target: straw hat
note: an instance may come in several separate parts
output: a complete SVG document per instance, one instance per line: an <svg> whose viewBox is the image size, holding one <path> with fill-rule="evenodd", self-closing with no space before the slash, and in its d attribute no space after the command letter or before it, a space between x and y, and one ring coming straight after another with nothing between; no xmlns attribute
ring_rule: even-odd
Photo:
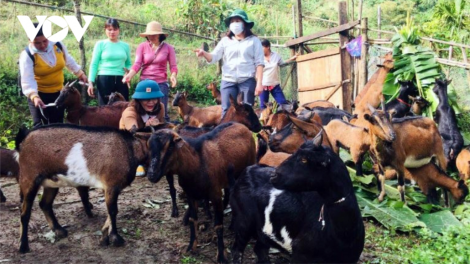
<svg viewBox="0 0 470 264"><path fill-rule="evenodd" d="M146 37L150 35L164 34L164 35L168 36L168 34L163 32L162 30L162 26L159 22L153 21L152 21L148 23L146 27L146 31L143 33L138 34L142 37Z"/></svg>

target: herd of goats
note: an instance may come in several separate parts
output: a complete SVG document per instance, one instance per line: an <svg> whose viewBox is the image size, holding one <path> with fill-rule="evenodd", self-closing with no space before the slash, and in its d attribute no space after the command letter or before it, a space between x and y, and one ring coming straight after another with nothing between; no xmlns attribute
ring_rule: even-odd
<svg viewBox="0 0 470 264"><path fill-rule="evenodd" d="M397 177L401 200L405 201L405 180L416 182L431 203L439 203L440 195L436 188L442 188L446 205L448 190L456 203L462 203L469 192L465 182L470 177L470 150L463 147L463 139L458 129L456 116L447 99L447 80L436 79L434 90L440 101L434 119L420 116L429 103L421 97L411 81L402 82L398 97L385 105L382 90L386 75L393 69L393 61L388 54L383 64L356 98L352 114L337 108L330 102L323 100L314 101L298 107L295 103L280 106L275 110L271 104L260 113L237 98L230 98L231 106L223 118L221 106L195 107L188 104L186 92L178 92L173 101L183 122L179 124L167 123L128 132L117 129L121 114L128 105L119 94L112 94L108 105L96 107L82 105L80 93L73 84L65 84L55 105L66 108L68 124L55 124L29 130L21 128L16 137L16 150L1 149L1 176L17 177L20 189L21 206L20 253L29 252L28 225L34 200L40 187L45 188L39 205L57 238L67 237L67 230L58 223L53 210L53 203L59 187L75 187L80 195L86 215L93 215L88 193L90 187L103 189L108 213L100 243L104 245L120 246L125 243L116 226L117 202L120 192L134 181L137 165L146 165L148 180L155 183L165 176L169 184L172 201L172 217L178 216L173 175L178 175L179 184L187 196L188 208L183 218L184 223L190 227L189 251L197 251L198 203L213 205L214 230L217 235L217 263L227 262L223 238L223 211L229 204L232 210L231 228L236 236L231 250L232 262L241 264L246 246L251 239L256 239L254 251L260 264L269 262L269 247L275 247L290 252L292 263L358 262L364 246L365 230L348 170L339 156L339 148L349 149L358 176L363 175L362 164L367 152L374 164L373 171L378 180L379 200L383 201L385 193L384 180ZM448 168L459 170L460 180L455 180L447 174ZM214 83L207 86L216 99L219 93ZM0 189L0 198L3 203L6 199ZM252 133L257 133L257 143Z"/></svg>

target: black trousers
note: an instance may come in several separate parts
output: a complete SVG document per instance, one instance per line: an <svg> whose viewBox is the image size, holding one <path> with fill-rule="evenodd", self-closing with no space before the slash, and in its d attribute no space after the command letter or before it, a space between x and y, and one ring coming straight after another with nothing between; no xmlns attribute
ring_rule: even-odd
<svg viewBox="0 0 470 264"><path fill-rule="evenodd" d="M63 123L64 119L64 107L49 107L42 109L43 115L39 108L35 107L33 102L28 98L28 105L33 119L33 123L34 127L55 123ZM53 103L59 96L61 92L53 93L47 93L37 92L42 101L46 104Z"/></svg>
<svg viewBox="0 0 470 264"><path fill-rule="evenodd" d="M95 81L96 87L98 91L98 99L99 105L106 105L109 99L109 95L113 92L118 92L122 94L127 101L129 101L129 90L126 83L122 83L123 76L100 75L98 75Z"/></svg>

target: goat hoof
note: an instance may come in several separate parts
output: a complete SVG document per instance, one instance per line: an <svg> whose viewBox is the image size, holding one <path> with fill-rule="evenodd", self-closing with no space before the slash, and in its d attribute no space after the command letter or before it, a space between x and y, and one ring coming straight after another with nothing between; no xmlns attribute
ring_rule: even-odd
<svg viewBox="0 0 470 264"><path fill-rule="evenodd" d="M221 255L217 254L217 262L220 263L228 263L228 262L225 256L225 253Z"/></svg>
<svg viewBox="0 0 470 264"><path fill-rule="evenodd" d="M21 244L19 249L19 253L23 254L26 253L30 252L30 249L28 244L24 245L25 244Z"/></svg>
<svg viewBox="0 0 470 264"><path fill-rule="evenodd" d="M61 239L67 237L68 235L68 231L65 229L61 227L54 230L54 231L57 239Z"/></svg>
<svg viewBox="0 0 470 264"><path fill-rule="evenodd" d="M125 241L119 234L110 234L109 237L109 241L111 245L115 247L119 247L124 245Z"/></svg>
<svg viewBox="0 0 470 264"><path fill-rule="evenodd" d="M108 246L109 244L109 237L107 235L103 235L103 236L100 240L100 246Z"/></svg>
<svg viewBox="0 0 470 264"><path fill-rule="evenodd" d="M173 210L171 216L171 217L175 218L179 216L179 214L178 210Z"/></svg>

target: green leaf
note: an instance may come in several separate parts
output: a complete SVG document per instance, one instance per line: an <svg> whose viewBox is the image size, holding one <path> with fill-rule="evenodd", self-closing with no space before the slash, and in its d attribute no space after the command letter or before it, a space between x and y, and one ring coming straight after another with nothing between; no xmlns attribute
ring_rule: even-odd
<svg viewBox="0 0 470 264"><path fill-rule="evenodd" d="M440 211L435 213L427 214L423 214L420 216L420 220L425 223L428 228L433 231L441 233L447 228L450 226L460 226L462 225L452 213L453 212L451 212L447 210L443 210L445 211Z"/></svg>
<svg viewBox="0 0 470 264"><path fill-rule="evenodd" d="M362 193L356 193L357 200L359 205L362 209L363 217L372 217L374 218L387 228L389 228L404 231L411 231L417 227L425 227L426 225L417 218L414 213L407 205L399 206L399 203L394 204L399 208L394 208L387 205L386 202L378 203L371 201L364 197Z"/></svg>
<svg viewBox="0 0 470 264"><path fill-rule="evenodd" d="M437 104L438 106L439 100L438 98L431 89L426 89L424 92L424 97L427 101L431 103L431 108L433 112L437 109Z"/></svg>

